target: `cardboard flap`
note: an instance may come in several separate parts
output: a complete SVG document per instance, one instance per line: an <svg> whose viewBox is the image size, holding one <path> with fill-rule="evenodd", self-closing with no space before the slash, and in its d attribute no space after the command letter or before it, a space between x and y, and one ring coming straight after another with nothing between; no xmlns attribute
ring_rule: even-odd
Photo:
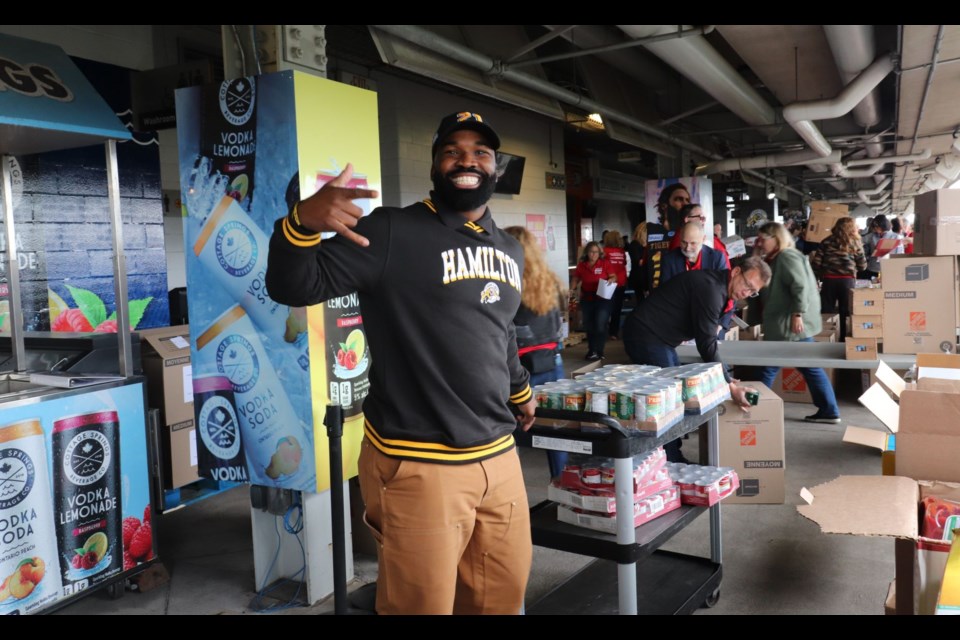
<svg viewBox="0 0 960 640"><path fill-rule="evenodd" d="M824 533L890 537L916 539L918 532L917 505L919 498L918 484L911 479L896 476L843 476L808 490L813 499L811 504L800 505L796 508L800 514L818 524Z"/></svg>
<svg viewBox="0 0 960 640"><path fill-rule="evenodd" d="M857 399L894 433L899 431L900 409L897 404L889 395L879 383L875 383Z"/></svg>
<svg viewBox="0 0 960 640"><path fill-rule="evenodd" d="M898 436L896 466L898 475L916 479L937 480L952 482L960 482L960 394L907 390L901 395L900 410L900 422L903 428Z"/></svg>
<svg viewBox="0 0 960 640"><path fill-rule="evenodd" d="M877 379L898 398L899 398L907 383L898 375L884 362L880 361L879 365L875 373Z"/></svg>
<svg viewBox="0 0 960 640"><path fill-rule="evenodd" d="M918 380L926 378L934 378L946 380L960 380L960 355L950 354L923 353L917 355L917 376Z"/></svg>
<svg viewBox="0 0 960 640"><path fill-rule="evenodd" d="M845 430L842 440L844 442L861 445L877 449L881 451L885 451L887 447L887 442L889 434L883 431L850 425Z"/></svg>

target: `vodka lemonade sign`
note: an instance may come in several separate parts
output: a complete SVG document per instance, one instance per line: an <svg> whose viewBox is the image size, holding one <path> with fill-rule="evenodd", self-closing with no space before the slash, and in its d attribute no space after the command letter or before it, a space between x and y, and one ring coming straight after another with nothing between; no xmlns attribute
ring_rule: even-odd
<svg viewBox="0 0 960 640"><path fill-rule="evenodd" d="M348 161L358 167L350 186L379 188L379 167L376 102L373 93L290 71L177 90L176 96L188 286L192 338L193 385L200 476L317 492L328 488L327 449L323 419L328 401L343 405L348 421L344 442L344 466L347 476L355 475L362 421L362 403L369 390L368 375L374 359L367 346L357 294L349 294L312 308L293 308L274 302L264 283L270 238L275 223L303 196L308 196L337 176ZM377 203L361 203L367 213Z"/></svg>
<svg viewBox="0 0 960 640"><path fill-rule="evenodd" d="M20 614L38 612L65 597L123 577L124 573L153 558L154 550L152 533L144 406L142 383L52 398L37 404L4 409L4 422L0 430L0 614Z"/></svg>

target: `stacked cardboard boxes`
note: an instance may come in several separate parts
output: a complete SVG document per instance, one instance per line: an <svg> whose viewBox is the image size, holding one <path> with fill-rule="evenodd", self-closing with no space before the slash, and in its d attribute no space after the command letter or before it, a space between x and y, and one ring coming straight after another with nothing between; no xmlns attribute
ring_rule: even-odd
<svg viewBox="0 0 960 640"><path fill-rule="evenodd" d="M882 261L882 275L884 300L882 321L884 352L909 354L920 353L956 352L956 332L960 315L960 274L956 256L926 256L906 255Z"/></svg>
<svg viewBox="0 0 960 640"><path fill-rule="evenodd" d="M895 596L897 613L934 613L950 545L949 541L924 537L922 501L931 498L960 501L960 432L955 428L960 420L960 357L940 354L920 354L917 359L918 382L910 385L878 370L878 376L891 392L877 384L861 397L861 402L877 415L896 437L895 453L886 445L884 476L841 477L801 493L807 504L798 507L798 512L819 524L824 532L896 538L896 583Z"/></svg>
<svg viewBox="0 0 960 640"><path fill-rule="evenodd" d="M163 464L163 485L165 489L175 489L200 479L198 472L198 460L192 386L189 325L139 330L143 368L147 381L148 402L150 407L161 409L160 453Z"/></svg>

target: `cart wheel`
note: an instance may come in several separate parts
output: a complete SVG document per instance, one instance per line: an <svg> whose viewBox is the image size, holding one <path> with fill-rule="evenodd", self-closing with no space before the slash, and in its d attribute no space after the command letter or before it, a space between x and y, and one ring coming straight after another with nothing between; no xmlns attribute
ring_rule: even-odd
<svg viewBox="0 0 960 640"><path fill-rule="evenodd" d="M713 608L718 603L720 596L720 590L719 588L707 596L702 606L704 608Z"/></svg>
<svg viewBox="0 0 960 640"><path fill-rule="evenodd" d="M110 600L119 600L125 595L125 580L118 580L108 585L105 590Z"/></svg>

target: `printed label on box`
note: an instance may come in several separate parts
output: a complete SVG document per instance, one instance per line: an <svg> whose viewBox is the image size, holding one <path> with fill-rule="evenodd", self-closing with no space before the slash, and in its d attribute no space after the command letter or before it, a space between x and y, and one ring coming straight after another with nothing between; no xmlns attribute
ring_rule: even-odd
<svg viewBox="0 0 960 640"><path fill-rule="evenodd" d="M190 463L191 466L198 466L198 456L196 440L196 429L192 429L189 433Z"/></svg>
<svg viewBox="0 0 960 640"><path fill-rule="evenodd" d="M592 454L593 450L592 443L565 439L540 436L533 436L531 445L535 448L539 448L577 453Z"/></svg>
<svg viewBox="0 0 960 640"><path fill-rule="evenodd" d="M193 402L192 365L187 365L183 367L182 379L184 402L186 404Z"/></svg>
<svg viewBox="0 0 960 640"><path fill-rule="evenodd" d="M756 427L753 425L745 426L740 428L740 446L757 446L756 433Z"/></svg>

